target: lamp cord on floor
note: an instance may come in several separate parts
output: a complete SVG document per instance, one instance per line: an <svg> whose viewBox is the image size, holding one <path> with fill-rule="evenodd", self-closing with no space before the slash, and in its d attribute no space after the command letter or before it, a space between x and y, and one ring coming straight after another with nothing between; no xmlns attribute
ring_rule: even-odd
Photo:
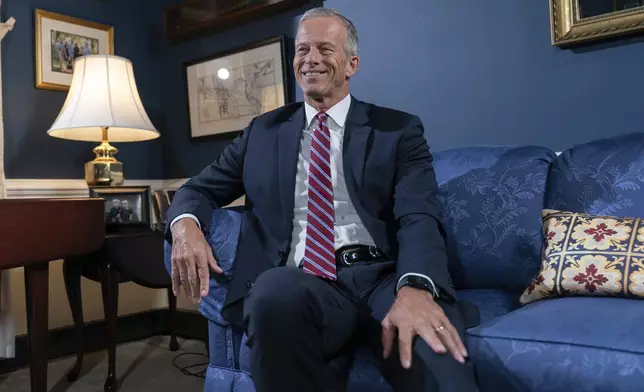
<svg viewBox="0 0 644 392"><path fill-rule="evenodd" d="M209 359L207 355L202 353L182 353L175 356L173 360L173 365L181 371L185 375L197 377L201 378L205 378L207 369L209 364ZM192 355L206 358L206 361L194 364L184 366L180 366L177 362L178 358L187 355ZM197 371L189 370L197 367L203 367L203 369Z"/></svg>

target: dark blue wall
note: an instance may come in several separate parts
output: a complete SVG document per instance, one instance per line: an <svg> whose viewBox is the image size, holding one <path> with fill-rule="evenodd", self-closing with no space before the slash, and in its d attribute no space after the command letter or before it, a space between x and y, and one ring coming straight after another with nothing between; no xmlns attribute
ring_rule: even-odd
<svg viewBox="0 0 644 392"><path fill-rule="evenodd" d="M644 121L637 86L644 84L644 43L639 39L626 39L609 44L600 44L577 50L562 50L551 46L548 2L504 0L489 2L468 2L467 7L443 1L405 0L394 2L383 0L327 0L324 5L339 9L354 21L360 33L361 70L352 83L352 91L358 98L419 114L425 125L427 138L433 151L473 144L533 144L544 145L558 151L596 138L644 130ZM34 89L33 12L35 7L115 25L116 53L132 59L144 105L163 136L157 141L116 145L121 151L117 157L126 162L127 178L181 178L193 175L216 158L230 140L190 141L184 62L225 51L283 33L293 39L297 21L304 9L178 45L171 45L164 38L160 27L163 6L176 0L120 0L98 1L64 0L5 0L5 16L16 16L17 26L3 41L3 68L5 131L5 161L8 178L82 178L83 163L91 158L93 144L55 139L44 134L63 104L65 93ZM296 88L295 99L302 100L302 93Z"/></svg>
<svg viewBox="0 0 644 392"><path fill-rule="evenodd" d="M193 175L215 159L232 139L191 139L189 118L187 89L185 75L185 63L191 61L225 52L275 36L286 35L291 42L294 38L297 18L307 9L303 8L249 25L240 27L220 33L174 45L168 44L165 53L163 76L166 87L164 94L167 104L167 130L163 137L164 160L164 174L166 178L183 178ZM289 61L289 75L292 76L291 65ZM294 82L291 82L293 92L295 92ZM288 56L292 56L292 50L288 50Z"/></svg>
<svg viewBox="0 0 644 392"><path fill-rule="evenodd" d="M641 101L637 96L644 81L644 42L624 46L628 39L612 45L598 45L575 51L563 50L550 45L549 2L505 0L467 2L467 6L447 1L405 0L394 3L383 0L329 0L326 5L338 8L354 21L361 35L362 68L352 87L355 94L361 98L415 113L422 117L430 147L434 150L473 144L534 144L543 145L558 151L592 139L634 131L644 131L644 117ZM375 13L369 15L363 11L367 4Z"/></svg>
<svg viewBox="0 0 644 392"><path fill-rule="evenodd" d="M473 144L533 144L544 145L558 151L579 143L606 136L644 130L644 117L637 87L643 85L644 43L625 44L633 41L625 40L609 45L595 45L584 50L562 50L550 45L549 2L507 0L467 2L467 7L446 1L407 0L393 2L386 0L326 0L325 6L336 8L354 21L360 34L361 69L352 84L352 91L358 98L418 114L424 122L427 138L433 151ZM294 36L297 14L285 16L174 47L166 58L165 77L170 85L169 128L164 139L164 168L167 179L194 175L219 154L228 141L219 141L191 144L188 139L188 121L181 61L209 54L281 32ZM303 99L298 88L296 99Z"/></svg>
<svg viewBox="0 0 644 392"><path fill-rule="evenodd" d="M115 54L126 57L132 60L141 98L151 120L163 135L165 127L163 113L165 103L161 95L163 88L159 63L162 56L161 20L158 13L151 13L147 2L127 0L98 1L94 0L5 0L3 6L3 20L12 15L17 21L14 30L7 34L2 43L5 143L6 178L84 178L83 166L86 161L93 159L92 148L97 144L57 139L49 136L45 133L57 116L65 100L66 93L35 88L34 20L34 13L36 8L113 25L115 29ZM162 142L158 139L146 142L114 144L120 151L117 158L125 163L126 179L162 179Z"/></svg>

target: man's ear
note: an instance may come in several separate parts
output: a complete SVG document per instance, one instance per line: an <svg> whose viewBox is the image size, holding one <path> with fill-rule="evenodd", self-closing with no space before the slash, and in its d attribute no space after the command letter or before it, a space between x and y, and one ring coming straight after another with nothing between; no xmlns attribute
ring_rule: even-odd
<svg viewBox="0 0 644 392"><path fill-rule="evenodd" d="M352 76L356 74L359 68L359 57L357 56L352 56L347 63L347 67L346 72L347 79L351 78Z"/></svg>

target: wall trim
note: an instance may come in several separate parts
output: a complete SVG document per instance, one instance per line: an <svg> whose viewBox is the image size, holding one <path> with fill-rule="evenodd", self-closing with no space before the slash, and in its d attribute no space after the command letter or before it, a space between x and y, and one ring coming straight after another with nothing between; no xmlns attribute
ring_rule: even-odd
<svg viewBox="0 0 644 392"><path fill-rule="evenodd" d="M88 186L84 179L5 179L5 187L8 198L44 198L59 197L63 198L80 197L88 197ZM189 178L177 178L175 179L149 180L141 179L124 181L124 186L150 186L152 190L168 190L177 189L186 182ZM242 197L230 204L229 206L238 206L244 204L245 199L242 195Z"/></svg>
<svg viewBox="0 0 644 392"><path fill-rule="evenodd" d="M88 197L88 186L84 179L5 179L5 185L8 198L37 198L60 197ZM149 185L152 190L156 190L175 189L182 185L187 179L153 180L127 180L123 181L125 186L132 186Z"/></svg>

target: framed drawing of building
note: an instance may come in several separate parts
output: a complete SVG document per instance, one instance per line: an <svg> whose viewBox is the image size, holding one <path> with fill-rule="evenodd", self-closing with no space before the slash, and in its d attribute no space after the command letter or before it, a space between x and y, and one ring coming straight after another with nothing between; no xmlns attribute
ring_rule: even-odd
<svg viewBox="0 0 644 392"><path fill-rule="evenodd" d="M197 138L218 135L228 135L240 132L256 116L278 108L289 102L289 87L286 62L285 37L280 36L228 52L196 60L185 64L185 73L187 84L191 138Z"/></svg>

